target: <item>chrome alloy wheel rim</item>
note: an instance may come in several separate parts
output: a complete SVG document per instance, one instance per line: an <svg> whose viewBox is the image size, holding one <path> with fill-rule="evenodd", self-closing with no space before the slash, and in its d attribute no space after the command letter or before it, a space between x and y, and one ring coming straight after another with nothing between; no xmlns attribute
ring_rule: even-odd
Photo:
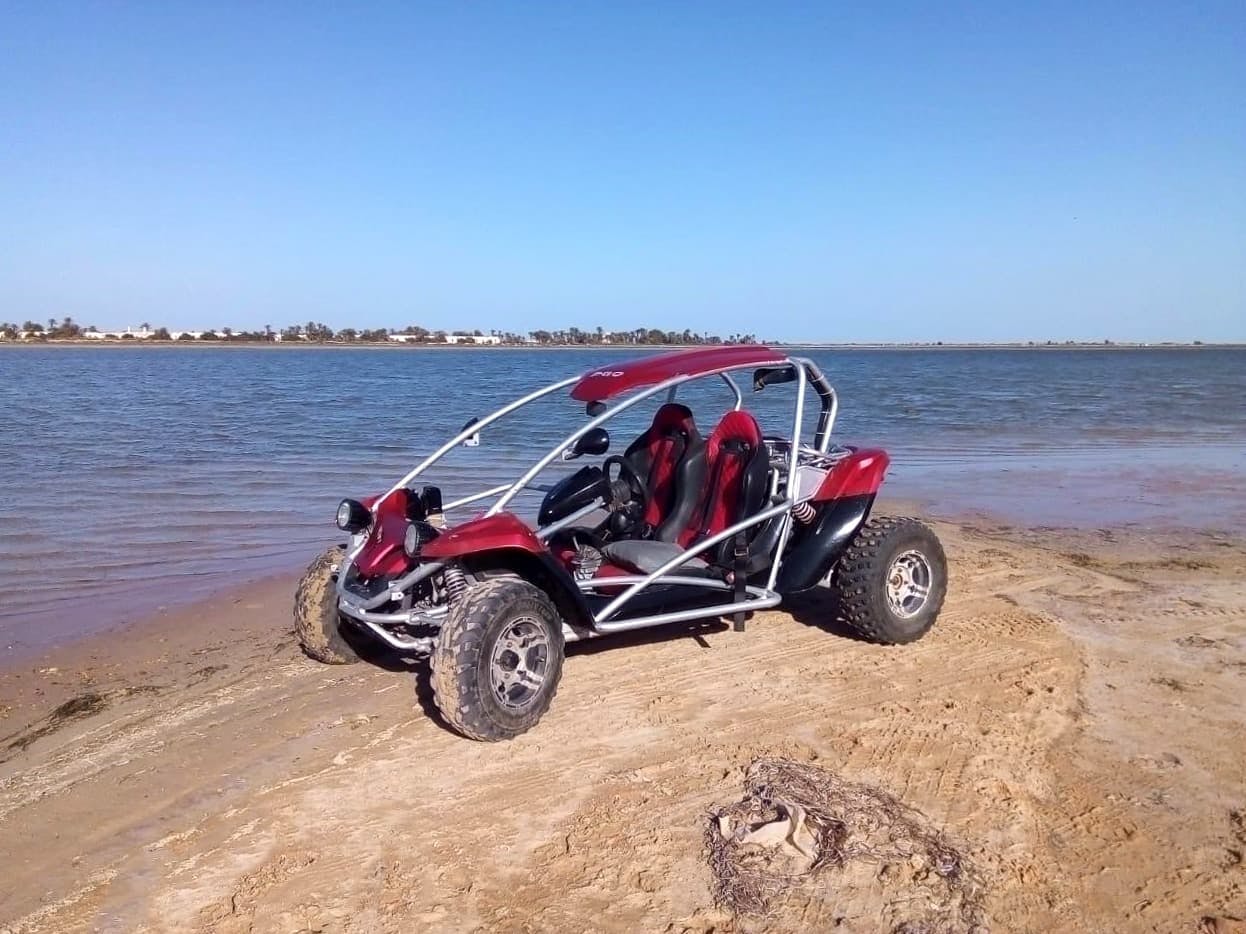
<svg viewBox="0 0 1246 934"><path fill-rule="evenodd" d="M897 555L891 564L886 577L886 598L890 610L899 618L908 619L918 614L927 603L933 579L933 573L929 561L920 551L910 550Z"/></svg>
<svg viewBox="0 0 1246 934"><path fill-rule="evenodd" d="M531 617L519 617L509 623L499 636L492 651L490 669L491 686L495 699L508 710L521 711L530 706L540 693L545 681L549 666L550 644L545 625Z"/></svg>

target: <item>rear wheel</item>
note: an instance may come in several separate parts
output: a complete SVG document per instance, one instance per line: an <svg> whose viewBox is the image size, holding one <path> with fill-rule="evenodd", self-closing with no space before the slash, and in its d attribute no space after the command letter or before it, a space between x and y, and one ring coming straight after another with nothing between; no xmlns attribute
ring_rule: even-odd
<svg viewBox="0 0 1246 934"><path fill-rule="evenodd" d="M296 591L294 611L295 631L302 649L310 657L325 664L347 664L359 661L359 655L344 638L340 629L341 620L335 583L337 569L344 555L342 547L334 547L319 556L310 566L300 582Z"/></svg>
<svg viewBox="0 0 1246 934"><path fill-rule="evenodd" d="M484 741L512 739L535 726L552 702L561 676L564 648L561 617L546 594L530 583L510 578L489 580L470 588L449 614L439 634L431 660L434 701L445 720L462 735Z"/></svg>
<svg viewBox="0 0 1246 934"><path fill-rule="evenodd" d="M838 595L841 614L853 629L872 641L887 644L902 644L914 641L930 630L941 609L947 588L947 563L942 547L934 531L917 519L880 517L870 520L858 531L838 563L831 583Z"/></svg>

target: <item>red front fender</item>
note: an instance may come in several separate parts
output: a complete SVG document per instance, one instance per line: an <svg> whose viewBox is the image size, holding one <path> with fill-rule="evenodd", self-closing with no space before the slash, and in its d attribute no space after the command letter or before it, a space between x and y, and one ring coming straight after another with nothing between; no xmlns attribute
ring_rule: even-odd
<svg viewBox="0 0 1246 934"><path fill-rule="evenodd" d="M423 547L420 556L439 559L451 558L500 549L517 549L534 554L545 553L547 549L530 528L513 514L505 512L464 523L444 532Z"/></svg>

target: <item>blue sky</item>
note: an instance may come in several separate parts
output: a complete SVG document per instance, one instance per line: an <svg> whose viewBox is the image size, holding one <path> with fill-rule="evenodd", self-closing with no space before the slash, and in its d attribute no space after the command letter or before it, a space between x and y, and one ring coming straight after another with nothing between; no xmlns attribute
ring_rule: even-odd
<svg viewBox="0 0 1246 934"><path fill-rule="evenodd" d="M9 3L0 4L0 320L63 316L109 328L147 320L173 327L282 325L316 318L336 327L424 325L431 328L658 327L824 340L1246 339L1246 5L1193 3L899 4L629 3Z"/></svg>

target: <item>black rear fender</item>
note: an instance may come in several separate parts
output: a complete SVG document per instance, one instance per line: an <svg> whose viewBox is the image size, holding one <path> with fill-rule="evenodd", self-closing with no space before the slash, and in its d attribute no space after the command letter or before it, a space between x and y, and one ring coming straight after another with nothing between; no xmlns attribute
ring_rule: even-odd
<svg viewBox="0 0 1246 934"><path fill-rule="evenodd" d="M874 492L835 499L820 505L818 515L812 524L801 528L782 562L775 589L784 594L796 593L816 586L830 571L858 530L867 520L875 498Z"/></svg>

